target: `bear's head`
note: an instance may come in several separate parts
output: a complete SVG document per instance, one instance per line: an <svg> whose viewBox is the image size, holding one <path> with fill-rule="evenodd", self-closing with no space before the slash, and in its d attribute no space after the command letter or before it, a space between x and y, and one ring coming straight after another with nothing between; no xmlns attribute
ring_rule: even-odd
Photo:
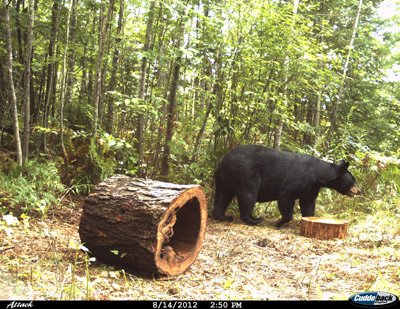
<svg viewBox="0 0 400 309"><path fill-rule="evenodd" d="M337 191L342 194L352 197L361 193L361 191L356 183L354 176L348 171L349 163L342 160L334 167L336 176L335 178L329 181L329 186Z"/></svg>

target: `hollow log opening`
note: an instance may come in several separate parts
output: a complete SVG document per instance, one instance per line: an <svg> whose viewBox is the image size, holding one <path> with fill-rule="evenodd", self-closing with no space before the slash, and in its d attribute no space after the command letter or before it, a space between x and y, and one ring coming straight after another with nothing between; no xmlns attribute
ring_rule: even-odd
<svg viewBox="0 0 400 309"><path fill-rule="evenodd" d="M159 226L160 235L158 248L156 255L156 263L160 269L168 270L168 273L180 273L192 263L197 256L200 246L203 241L202 232L202 215L198 199L194 197L181 206L178 203L178 206L169 210L166 215L166 220L161 222Z"/></svg>
<svg viewBox="0 0 400 309"><path fill-rule="evenodd" d="M176 222L174 226L174 234L170 240L169 239L169 244L177 254L184 257L191 253L198 240L200 229L201 224L200 219L201 217L199 204L197 199L192 199L180 209L176 215Z"/></svg>

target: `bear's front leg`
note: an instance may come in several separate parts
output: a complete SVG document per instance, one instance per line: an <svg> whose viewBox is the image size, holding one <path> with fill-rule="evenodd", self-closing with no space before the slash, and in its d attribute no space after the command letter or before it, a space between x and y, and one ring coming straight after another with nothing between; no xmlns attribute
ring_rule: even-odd
<svg viewBox="0 0 400 309"><path fill-rule="evenodd" d="M300 199L299 202L302 215L302 217L313 217L315 213L315 199L313 200L306 200Z"/></svg>

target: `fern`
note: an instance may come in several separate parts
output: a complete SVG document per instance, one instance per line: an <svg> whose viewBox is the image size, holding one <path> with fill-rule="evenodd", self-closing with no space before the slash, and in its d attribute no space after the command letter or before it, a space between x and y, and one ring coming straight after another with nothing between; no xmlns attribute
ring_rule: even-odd
<svg viewBox="0 0 400 309"><path fill-rule="evenodd" d="M50 207L57 204L57 195L64 191L65 187L61 182L57 169L52 162L41 163L37 160L28 160L22 168L18 165L14 165L8 174L0 173L0 190L6 193L9 200L10 207L9 211L21 211L30 214L37 213L44 216Z"/></svg>

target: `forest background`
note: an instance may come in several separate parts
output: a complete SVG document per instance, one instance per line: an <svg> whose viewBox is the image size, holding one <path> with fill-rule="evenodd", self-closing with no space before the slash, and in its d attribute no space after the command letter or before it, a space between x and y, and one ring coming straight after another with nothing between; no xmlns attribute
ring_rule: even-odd
<svg viewBox="0 0 400 309"><path fill-rule="evenodd" d="M55 229L65 225L42 220L60 213L64 220L74 221L73 237L76 237L76 219L79 215L73 196L86 196L98 182L116 173L182 183L194 183L204 186L211 208L213 199L213 174L218 162L227 151L238 145L254 143L283 150L310 154L331 162L347 159L364 195L351 199L345 199L328 190L319 196L317 213L350 220L352 238L345 244L354 249L367 248L354 263L356 269L364 258L377 259L376 268L367 268L368 274L361 271L358 289L377 288L398 293L400 274L398 260L400 228L400 84L395 74L399 57L399 17L381 18L378 13L383 1L341 0L321 1L171 0L153 1L131 0L75 0L51 1L29 0L1 0L0 35L0 214L0 251L4 253L0 265L8 289L7 273L28 285L55 277L55 281L46 285L51 293L37 297L65 298L66 272L72 273L68 298L75 298L74 277L78 253L67 260L64 251L56 251L56 231L48 233L49 226ZM299 254L305 257L319 250L319 244L295 245L299 238L268 229L273 238L265 243L286 244L277 259L293 245L293 252L309 246L315 249ZM207 248L219 250L224 226L210 226ZM222 271L217 257L218 265L213 275L230 293L237 282ZM262 238L267 234L243 226L229 228L235 239L256 233ZM22 244L28 238L48 240L48 249L36 252ZM257 215L277 219L279 212L268 204L256 208ZM308 299L322 293L318 284L310 295L308 289L300 298ZM237 245L233 243L224 249L234 253ZM299 278L303 288L308 269ZM70 219L65 209L72 209L75 219ZM30 257L47 251L44 259ZM332 280L338 270L329 273L325 279ZM246 261L261 254L248 255L246 247ZM43 290L45 285L37 284L35 292ZM89 298L89 275L85 297ZM340 289L334 280L331 289ZM49 262L44 267L41 262L49 257ZM276 287L277 295L286 289ZM231 241L223 237L224 246ZM236 267L233 262L223 267ZM264 276L259 283L266 283Z"/></svg>
<svg viewBox="0 0 400 309"><path fill-rule="evenodd" d="M3 200L2 213L8 212L11 205L21 204L24 212L38 212L44 215L60 193L88 194L94 185L115 173L166 180L172 182L202 184L210 194L213 183L213 172L219 159L230 149L241 144L260 144L279 149L311 154L329 161L349 160L360 185L365 193L386 196L398 209L400 121L400 90L398 81L388 78L387 72L396 67L399 56L397 45L400 37L393 27L399 23L398 15L383 20L377 13L382 1L341 0L329 1L166 1L41 1L3 0L0 24L3 34L0 39L0 135L1 177L0 188Z"/></svg>

